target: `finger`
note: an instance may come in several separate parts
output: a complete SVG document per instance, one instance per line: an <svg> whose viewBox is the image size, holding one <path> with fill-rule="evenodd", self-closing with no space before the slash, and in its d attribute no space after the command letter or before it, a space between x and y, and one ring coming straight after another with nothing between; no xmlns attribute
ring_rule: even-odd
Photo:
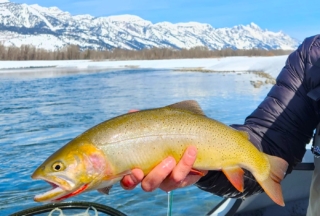
<svg viewBox="0 0 320 216"><path fill-rule="evenodd" d="M187 148L181 159L173 170L172 174L171 174L170 178L176 182L180 182L184 179L186 178L186 177L190 172L196 159L197 151L196 147L192 146L191 146Z"/></svg>
<svg viewBox="0 0 320 216"><path fill-rule="evenodd" d="M154 190L159 187L159 186L162 182L172 171L176 164L176 162L174 158L173 157L169 157L164 160L152 170L151 171L143 180L141 184L142 189L147 192L150 192Z"/></svg>
<svg viewBox="0 0 320 216"><path fill-rule="evenodd" d="M131 190L135 188L142 180L144 178L144 174L142 170L138 169L134 169L130 172L132 173L129 175L124 176L120 183L121 187L127 190Z"/></svg>
<svg viewBox="0 0 320 216"><path fill-rule="evenodd" d="M183 186L190 182L192 180L199 179L199 177L197 176L188 175L190 172L196 159L197 151L197 149L193 146L189 146L186 150L181 159L175 167L169 177L163 181L163 182L160 186L161 189L165 191L169 191ZM185 178L188 176L188 179ZM183 181L185 180L186 182Z"/></svg>

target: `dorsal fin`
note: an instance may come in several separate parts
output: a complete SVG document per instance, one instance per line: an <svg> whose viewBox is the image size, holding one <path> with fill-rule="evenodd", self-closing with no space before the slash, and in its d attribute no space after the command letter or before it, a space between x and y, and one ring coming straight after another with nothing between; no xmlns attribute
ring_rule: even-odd
<svg viewBox="0 0 320 216"><path fill-rule="evenodd" d="M250 136L248 132L244 131L239 131L242 136L248 140L250 140Z"/></svg>
<svg viewBox="0 0 320 216"><path fill-rule="evenodd" d="M178 109L187 110L196 114L205 115L198 103L197 101L191 100L185 100L187 101L182 101L168 106L166 107L174 108Z"/></svg>

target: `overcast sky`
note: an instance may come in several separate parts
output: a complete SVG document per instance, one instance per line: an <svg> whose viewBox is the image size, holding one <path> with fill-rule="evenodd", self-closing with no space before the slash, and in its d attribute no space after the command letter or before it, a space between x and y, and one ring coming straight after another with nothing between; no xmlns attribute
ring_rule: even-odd
<svg viewBox="0 0 320 216"><path fill-rule="evenodd" d="M225 27L231 27L242 24L246 25L253 22L262 28L277 32L281 31L297 39L302 40L306 37L320 33L320 0L237 0L116 0L112 1L104 0L12 0L11 2L31 4L36 4L46 7L56 6L62 10L70 12L72 15L87 14L98 17L105 16L125 14L130 14L139 16L154 23L166 21L174 23L196 21L194 22L208 23L216 28Z"/></svg>

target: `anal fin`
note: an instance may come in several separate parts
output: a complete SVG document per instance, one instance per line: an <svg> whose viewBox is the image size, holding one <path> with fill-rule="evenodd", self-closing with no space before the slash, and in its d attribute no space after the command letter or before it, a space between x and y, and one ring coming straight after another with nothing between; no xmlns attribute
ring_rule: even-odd
<svg viewBox="0 0 320 216"><path fill-rule="evenodd" d="M244 173L243 169L240 169L242 168L238 166L235 166L231 167L227 167L222 169L222 171L226 176L227 178L231 183L238 191L243 192L244 186L243 187L244 183L243 177Z"/></svg>

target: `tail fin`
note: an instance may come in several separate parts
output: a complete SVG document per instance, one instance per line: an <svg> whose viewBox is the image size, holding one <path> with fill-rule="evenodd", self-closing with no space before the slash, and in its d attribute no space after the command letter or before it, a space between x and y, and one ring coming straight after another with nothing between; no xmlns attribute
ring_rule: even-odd
<svg viewBox="0 0 320 216"><path fill-rule="evenodd" d="M278 157L267 155L266 155L269 161L270 165L270 170L269 177L266 179L262 181L258 181L261 186L264 190L267 195L276 203L281 206L285 206L282 194L282 191L280 183L284 177L288 166L288 163L284 160Z"/></svg>

